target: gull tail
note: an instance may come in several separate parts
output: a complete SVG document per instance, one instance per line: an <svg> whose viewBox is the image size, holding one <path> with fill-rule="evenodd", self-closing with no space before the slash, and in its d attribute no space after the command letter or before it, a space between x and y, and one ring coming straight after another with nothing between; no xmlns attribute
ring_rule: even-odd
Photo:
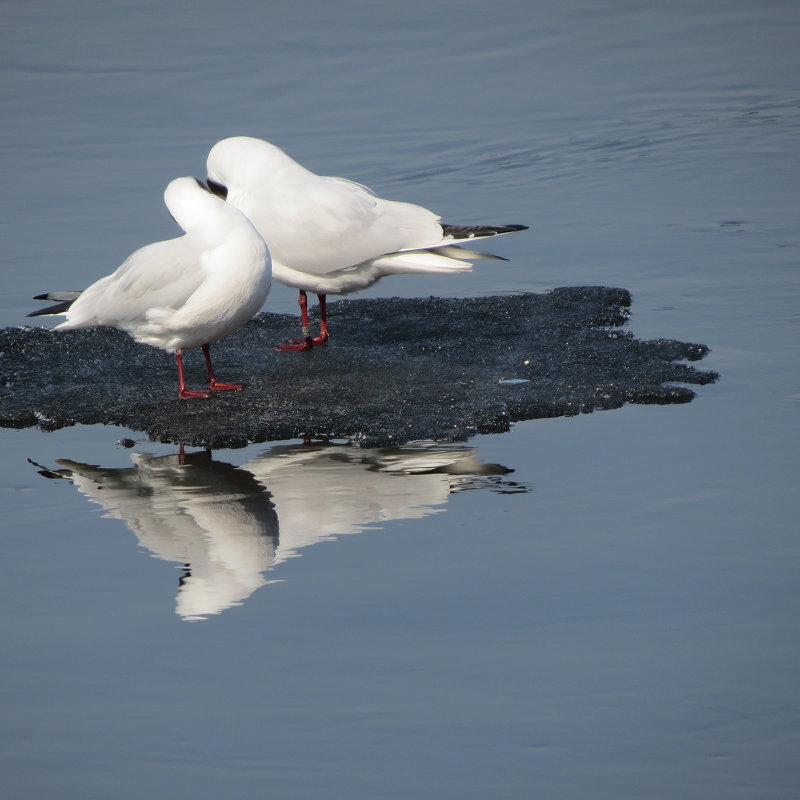
<svg viewBox="0 0 800 800"><path fill-rule="evenodd" d="M446 243L435 247L428 251L450 257L450 258L476 260L493 260L508 261L507 258L494 254L473 250L458 245L448 244Z"/></svg>
<svg viewBox="0 0 800 800"><path fill-rule="evenodd" d="M32 299L39 300L57 301L54 305L48 306L29 313L26 317L33 317L47 315L58 315L65 314L70 307L82 292L78 291L64 291L62 292L54 292L37 295Z"/></svg>
<svg viewBox="0 0 800 800"><path fill-rule="evenodd" d="M472 266L469 262L453 257L452 251L460 250L459 247L447 248L452 252L444 253L440 252L441 248L437 248L403 251L383 256L373 260L371 264L378 272L380 276L395 274L467 272L472 271ZM461 253L463 257L467 253Z"/></svg>
<svg viewBox="0 0 800 800"><path fill-rule="evenodd" d="M418 272L430 273L467 272L473 269L469 261L483 259L508 260L502 257L488 253L470 250L460 245L504 234L529 229L524 225L489 225L459 226L442 224L443 237L441 241L426 248L404 250L375 259L371 263L379 270L381 275Z"/></svg>

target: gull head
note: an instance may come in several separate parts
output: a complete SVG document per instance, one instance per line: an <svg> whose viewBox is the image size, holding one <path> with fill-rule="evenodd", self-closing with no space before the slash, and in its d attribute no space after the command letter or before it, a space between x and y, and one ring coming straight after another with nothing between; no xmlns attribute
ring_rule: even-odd
<svg viewBox="0 0 800 800"><path fill-rule="evenodd" d="M213 193L205 183L194 177L180 177L171 181L165 189L164 200L171 216L185 232L202 231L217 224L230 225L230 216L238 214Z"/></svg>
<svg viewBox="0 0 800 800"><path fill-rule="evenodd" d="M264 140L245 136L238 136L221 140L212 147L207 158L207 183L211 191L218 196L231 201L239 194L255 191L266 183L295 178L308 172L279 148Z"/></svg>

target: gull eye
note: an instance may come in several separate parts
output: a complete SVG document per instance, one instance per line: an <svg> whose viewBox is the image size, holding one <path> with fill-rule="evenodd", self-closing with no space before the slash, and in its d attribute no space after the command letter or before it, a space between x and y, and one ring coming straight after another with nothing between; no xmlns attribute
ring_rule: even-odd
<svg viewBox="0 0 800 800"><path fill-rule="evenodd" d="M209 178L207 180L207 185L210 191L217 196L224 200L227 199L228 191L227 187Z"/></svg>

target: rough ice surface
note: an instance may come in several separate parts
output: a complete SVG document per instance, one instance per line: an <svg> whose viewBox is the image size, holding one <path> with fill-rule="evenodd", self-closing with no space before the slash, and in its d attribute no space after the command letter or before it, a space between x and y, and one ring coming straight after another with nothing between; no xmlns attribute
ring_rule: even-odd
<svg viewBox="0 0 800 800"><path fill-rule="evenodd" d="M345 299L328 305L332 340L304 353L277 352L273 346L298 334L297 316L261 313L235 335L211 346L217 379L248 384L242 392L221 392L206 400L178 400L174 358L111 328L58 332L36 326L0 330L0 426L53 429L75 424L111 424L145 432L154 440L215 448L244 446L248 443L310 437L345 439L363 446L383 446L419 440L463 440L474 434L507 431L511 422L617 408L626 403L685 403L695 396L684 384L706 384L718 376L682 362L700 360L709 348L672 340L638 340L620 328L628 319L631 297L625 289L588 287L556 289L548 293L459 299ZM206 373L199 350L185 354L188 387L202 388Z"/></svg>

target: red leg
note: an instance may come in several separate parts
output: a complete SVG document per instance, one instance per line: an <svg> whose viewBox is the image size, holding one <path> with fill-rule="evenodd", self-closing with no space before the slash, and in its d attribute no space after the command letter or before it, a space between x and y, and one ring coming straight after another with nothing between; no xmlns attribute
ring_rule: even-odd
<svg viewBox="0 0 800 800"><path fill-rule="evenodd" d="M315 345L324 344L330 337L327 322L326 295L324 294L318 294L320 323L320 335L312 340Z"/></svg>
<svg viewBox="0 0 800 800"><path fill-rule="evenodd" d="M277 346L275 350L282 351L304 351L313 348L313 340L309 333L307 306L307 293L303 290L299 290L299 303L301 315L302 334L303 338L290 340Z"/></svg>
<svg viewBox="0 0 800 800"><path fill-rule="evenodd" d="M207 398L211 396L211 392L207 391L199 391L189 390L185 388L184 374L183 370L182 351L179 349L175 352L178 375L178 395L179 399L196 398Z"/></svg>
<svg viewBox="0 0 800 800"><path fill-rule="evenodd" d="M307 309L307 294L304 290L300 290L298 300L301 312L301 323L304 335L306 335L309 324Z"/></svg>
<svg viewBox="0 0 800 800"><path fill-rule="evenodd" d="M212 391L221 390L242 390L245 386L244 384L228 383L218 382L215 377L210 355L210 348L208 344L203 344L202 349L205 358L208 375L208 382Z"/></svg>

